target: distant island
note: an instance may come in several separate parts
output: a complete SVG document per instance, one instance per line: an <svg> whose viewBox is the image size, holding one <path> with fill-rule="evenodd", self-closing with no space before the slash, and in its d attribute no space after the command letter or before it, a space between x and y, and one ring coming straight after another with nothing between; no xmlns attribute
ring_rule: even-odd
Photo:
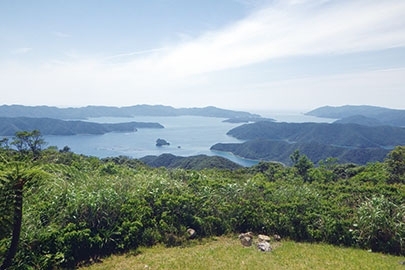
<svg viewBox="0 0 405 270"><path fill-rule="evenodd" d="M185 115L237 119L259 119L260 115L252 114L247 112L222 109L211 106L202 108L175 108L170 106L158 105L137 105L125 107L95 106L90 106L74 108L62 108L47 106L1 105L0 108L0 136L10 136L14 135L16 131L29 130L40 130L43 135L63 135L86 134L102 134L110 132L128 132L135 131L139 128L164 128L161 124L157 123L131 122L109 124L80 121L85 119L101 117L121 117L148 116L180 116Z"/></svg>
<svg viewBox="0 0 405 270"><path fill-rule="evenodd" d="M210 150L229 152L241 157L255 160L276 161L291 165L290 155L297 150L306 155L315 163L330 157L337 158L339 163L348 163L365 164L369 162L382 161L390 150L399 145L405 145L405 110L398 110L369 106L353 106L333 107L325 106L306 113L310 115L320 117L338 119L333 123L283 123L268 121L260 121L239 126L230 130L227 134L246 142L240 143L218 143L212 146Z"/></svg>
<svg viewBox="0 0 405 270"><path fill-rule="evenodd" d="M296 149L307 156L315 163L330 157L336 158L339 163L348 163L365 164L369 162L382 161L390 150L399 145L405 145L405 110L397 110L372 106L355 106L349 105L338 107L325 106L309 111L306 115L335 119L334 123L281 123L269 118L247 112L221 109L212 106L201 108L174 108L170 106L156 105L139 105L124 107L92 106L77 108L62 108L42 106L2 105L0 109L0 136L12 136L18 131L38 129L44 135L102 134L110 132L133 132L141 128L164 128L160 123L131 122L117 123L98 123L78 120L101 117L167 116L180 116L185 115L224 118L223 122L238 123L242 124L226 133L231 136L244 141L240 143L217 143L211 146L210 150L228 152L247 159L282 162L287 165L291 164L290 156ZM187 160L171 156L155 157L149 157L144 160L154 164L164 164L169 160L188 163ZM157 147L171 144L160 137L156 142ZM199 157L192 161L198 162L208 159ZM210 162L215 159L209 158Z"/></svg>
<svg viewBox="0 0 405 270"><path fill-rule="evenodd" d="M199 116L223 118L242 118L247 119L252 118L259 118L260 116L256 114L252 114L248 112L229 110L219 108L212 106L201 108L175 108L170 106L158 105L138 105L123 107L97 106L90 106L74 108L62 108L47 106L34 106L12 105L2 105L0 108L0 117L34 117L38 118L45 117L50 117L58 119L85 119L99 117L123 117L146 116L180 116L184 115Z"/></svg>
<svg viewBox="0 0 405 270"><path fill-rule="evenodd" d="M335 123L353 123L370 126L378 126L385 125L405 127L405 110L391 109L382 107L362 105L357 106L351 105L346 105L337 107L328 106L320 107L306 113L308 115L326 118L338 119Z"/></svg>
<svg viewBox="0 0 405 270"><path fill-rule="evenodd" d="M248 117L235 117L224 120L223 122L232 123L247 123L251 122L268 121L275 121L274 119L270 118L265 118L258 116L250 116Z"/></svg>
<svg viewBox="0 0 405 270"><path fill-rule="evenodd" d="M104 134L110 132L132 132L137 131L138 128L164 128L161 124L157 123L134 122L116 123L98 123L83 121L67 121L58 119L46 118L16 117L0 117L0 136L12 136L18 131L40 130L42 135L65 135L88 134Z"/></svg>

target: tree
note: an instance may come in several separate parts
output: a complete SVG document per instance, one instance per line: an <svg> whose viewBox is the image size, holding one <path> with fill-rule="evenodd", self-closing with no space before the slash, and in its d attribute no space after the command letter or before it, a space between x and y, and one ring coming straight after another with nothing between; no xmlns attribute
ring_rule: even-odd
<svg viewBox="0 0 405 270"><path fill-rule="evenodd" d="M3 176L6 181L14 182L12 184L12 188L14 192L13 197L14 195L14 203L13 226L12 237L11 241L10 246L7 252L3 263L0 268L1 270L9 268L12 264L12 261L17 251L18 244L21 230L22 218L22 210L23 200L22 193L24 181L20 176L18 170L19 172L18 165L15 172L6 172Z"/></svg>
<svg viewBox="0 0 405 270"><path fill-rule="evenodd" d="M338 164L336 158L329 157L327 159L319 161L318 164L319 166L315 169L310 170L311 179L314 180L325 182L329 182L334 181L338 179L338 177L334 172L335 168L337 168Z"/></svg>
<svg viewBox="0 0 405 270"><path fill-rule="evenodd" d="M390 175L388 180L392 183L405 183L405 146L397 146L388 154L386 159L385 162L387 165L387 169Z"/></svg>
<svg viewBox="0 0 405 270"><path fill-rule="evenodd" d="M11 206L13 214L11 241L2 264L0 270L8 269L12 264L13 259L17 251L21 232L23 208L23 189L25 184L35 178L48 175L26 154L32 151L35 160L39 156L43 145L45 144L39 131L35 130L31 132L17 132L12 143L22 154L19 161L13 160L12 156L7 159L1 156L0 171L0 187L3 189L1 193L10 195L13 206Z"/></svg>
<svg viewBox="0 0 405 270"><path fill-rule="evenodd" d="M64 146L63 149L59 150L61 153L67 153L71 152L71 150L69 146Z"/></svg>
<svg viewBox="0 0 405 270"><path fill-rule="evenodd" d="M8 138L4 138L0 140L0 148L4 149L8 149L9 147L9 140Z"/></svg>
<svg viewBox="0 0 405 270"><path fill-rule="evenodd" d="M23 188L26 182L38 177L42 177L47 174L37 166L34 165L29 162L25 161L26 162L13 161L15 162L7 162L1 169L0 179L5 183L12 189L11 192L13 199L13 224L11 241L2 265L1 264L0 270L6 269L10 267L13 259L17 251L20 235L22 222L23 204Z"/></svg>
<svg viewBox="0 0 405 270"><path fill-rule="evenodd" d="M293 166L297 169L299 175L303 177L304 181L309 181L309 177L308 173L309 169L313 168L313 164L311 160L305 155L301 155L299 151L300 150L295 150L291 156L290 157L291 161L293 162Z"/></svg>
<svg viewBox="0 0 405 270"><path fill-rule="evenodd" d="M16 132L12 142L10 143L15 146L20 153L25 154L31 152L33 155L34 159L38 158L43 147L46 144L39 130L35 130L31 131L20 131Z"/></svg>

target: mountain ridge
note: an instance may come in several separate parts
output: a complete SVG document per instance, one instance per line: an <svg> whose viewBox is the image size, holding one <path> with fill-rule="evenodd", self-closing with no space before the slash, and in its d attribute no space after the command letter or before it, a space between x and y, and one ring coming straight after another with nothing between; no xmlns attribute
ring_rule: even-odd
<svg viewBox="0 0 405 270"><path fill-rule="evenodd" d="M42 135L64 135L87 134L104 134L110 132L133 132L140 128L164 128L161 124L157 123L135 122L113 123L99 123L75 120L75 121L64 120L49 118L14 117L0 117L0 136L12 136L18 131L39 130Z"/></svg>
<svg viewBox="0 0 405 270"><path fill-rule="evenodd" d="M339 122L352 123L356 123L364 125L383 125L400 126L405 127L405 110L393 109L382 107L366 105L346 105L342 106L325 106L317 108L304 114L308 115L325 118L338 119ZM362 119L359 117L365 117Z"/></svg>
<svg viewBox="0 0 405 270"><path fill-rule="evenodd" d="M123 107L105 106L93 106L61 108L53 106L36 106L14 105L0 105L0 117L50 117L58 119L85 119L95 117L105 117L109 116L114 117L153 116L176 116L185 115L202 116L224 118L256 118L261 117L256 114L252 114L248 112L224 109L218 108L213 106L209 106L201 108L175 108L171 106L159 105L150 105L143 104L137 105Z"/></svg>
<svg viewBox="0 0 405 270"><path fill-rule="evenodd" d="M229 152L237 156L249 159L264 161L280 162L287 165L292 165L290 157L296 149L301 153L306 155L315 164L322 160L332 157L337 159L339 163L344 163L365 164L369 162L382 161L386 156L390 150L382 148L347 148L311 142L303 143L296 143L292 144L284 141L278 141L262 139L263 140L253 140L242 143L218 143L212 146L210 150L225 152Z"/></svg>
<svg viewBox="0 0 405 270"><path fill-rule="evenodd" d="M405 144L405 128L390 126L367 126L350 123L345 124L331 123L292 123L263 121L254 123L246 124L231 129L227 134L246 142L240 143L219 143L212 146L211 150L230 152L238 156L250 159L272 161L277 161L289 164L289 156L297 149L307 156L314 162L331 157L338 158L340 163L351 162L359 164L366 164L367 162L382 161L387 153L396 146Z"/></svg>

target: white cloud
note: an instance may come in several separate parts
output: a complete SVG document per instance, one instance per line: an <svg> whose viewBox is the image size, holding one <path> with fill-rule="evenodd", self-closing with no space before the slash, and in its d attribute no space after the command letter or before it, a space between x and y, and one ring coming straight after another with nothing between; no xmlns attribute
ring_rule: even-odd
<svg viewBox="0 0 405 270"><path fill-rule="evenodd" d="M158 69L182 76L233 68L269 60L276 58L304 55L313 55L333 53L342 53L372 50L378 50L405 45L405 1L336 1L332 3L323 3L326 1L301 1L287 1L289 4L274 4L255 13L245 19L218 31L206 33L193 41L181 44L155 61L152 66L154 70Z"/></svg>
<svg viewBox="0 0 405 270"><path fill-rule="evenodd" d="M148 50L125 53L110 56L88 58L76 53L66 61L49 61L43 65L32 68L20 65L10 66L0 65L0 87L14 94L8 97L10 104L26 101L32 104L83 105L89 104L126 105L142 103L160 103L178 106L220 105L224 107L256 108L305 106L313 108L314 103L329 104L333 101L347 103L351 100L370 104L373 99L388 104L388 98L395 104L405 97L399 91L404 84L405 70L357 73L352 75L341 75L271 82L258 85L244 82L242 78L232 78L228 75L220 80L216 78L229 71L264 62L272 63L275 59L289 57L348 53L379 50L395 47L405 46L405 0L387 0L383 1L367 0L337 1L295 0L284 1L279 0L241 20L216 31L207 32L196 38L186 38L176 45L159 47ZM381 92L365 95L364 91L386 91L387 95L380 97ZM394 94L403 96L398 98Z"/></svg>
<svg viewBox="0 0 405 270"><path fill-rule="evenodd" d="M128 58L132 56L146 55L150 54L167 50L169 48L163 47L161 48L156 48L144 50L130 52L128 53L123 53L110 56L104 58L104 60L124 59Z"/></svg>

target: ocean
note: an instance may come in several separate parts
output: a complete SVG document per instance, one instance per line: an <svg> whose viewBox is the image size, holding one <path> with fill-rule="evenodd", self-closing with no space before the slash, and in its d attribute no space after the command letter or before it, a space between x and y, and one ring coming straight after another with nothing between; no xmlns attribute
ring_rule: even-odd
<svg viewBox="0 0 405 270"><path fill-rule="evenodd" d="M255 160L250 160L235 156L230 153L219 152L210 150L211 146L217 143L239 143L244 142L225 134L231 129L242 124L229 123L223 122L224 118L219 118L195 116L135 116L137 117L125 118L104 117L87 119L87 121L103 123L113 123L133 121L142 122L158 122L166 128L160 129L138 129L137 131L125 133L118 133L114 132L101 135L88 135L84 134L68 136L43 136L49 146L56 146L60 149L67 145L73 152L86 155L99 157L100 158L118 156L127 156L133 158L140 158L149 155L160 155L164 153L169 153L179 156L190 156L203 154L211 156L215 155L227 158L243 166L251 166L259 162ZM302 114L289 112L283 113L270 112L265 115L278 121L291 122L329 122L332 120L306 116ZM170 145L159 147L156 146L156 140L160 138L168 141Z"/></svg>

